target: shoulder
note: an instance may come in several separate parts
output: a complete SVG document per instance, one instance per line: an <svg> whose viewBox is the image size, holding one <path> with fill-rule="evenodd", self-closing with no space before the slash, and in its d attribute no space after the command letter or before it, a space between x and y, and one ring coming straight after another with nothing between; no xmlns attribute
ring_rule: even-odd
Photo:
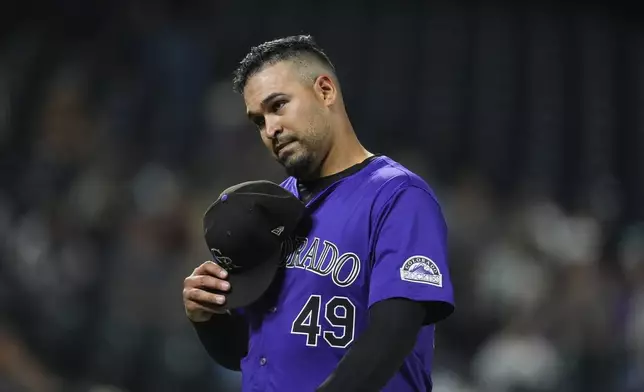
<svg viewBox="0 0 644 392"><path fill-rule="evenodd" d="M434 233L436 239L441 238L447 233L447 224L440 204L432 188L424 179L401 164L385 156L383 161L373 173L373 180L377 185L377 192L374 193L373 200L370 206L370 219L375 228L375 238L379 238L382 233L382 228L387 226L391 237L400 239L406 235L415 238L409 230L421 230L427 233Z"/></svg>
<svg viewBox="0 0 644 392"><path fill-rule="evenodd" d="M414 193L424 197L428 200L438 204L438 199L430 185L421 177L400 163L386 156L382 156L374 160L372 169L366 183L375 196L374 203L383 205L393 201L396 197L404 193Z"/></svg>

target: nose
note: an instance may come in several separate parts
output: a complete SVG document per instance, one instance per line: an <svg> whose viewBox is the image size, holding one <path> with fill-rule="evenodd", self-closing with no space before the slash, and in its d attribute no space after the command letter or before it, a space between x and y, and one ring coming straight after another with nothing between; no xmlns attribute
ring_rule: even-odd
<svg viewBox="0 0 644 392"><path fill-rule="evenodd" d="M268 117L264 120L266 121L265 127L266 131L266 135L268 139L274 139L282 130L281 124L279 122L275 117L276 116L266 116Z"/></svg>

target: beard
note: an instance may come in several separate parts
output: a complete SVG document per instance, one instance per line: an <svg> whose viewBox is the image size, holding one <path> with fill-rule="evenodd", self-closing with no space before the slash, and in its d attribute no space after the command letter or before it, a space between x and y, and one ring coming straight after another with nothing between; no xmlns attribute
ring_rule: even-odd
<svg viewBox="0 0 644 392"><path fill-rule="evenodd" d="M296 151L278 162L285 168L288 175L300 179L308 179L314 177L317 170L315 158L312 154L306 151Z"/></svg>
<svg viewBox="0 0 644 392"><path fill-rule="evenodd" d="M303 180L311 180L319 177L322 162L320 157L324 156L323 149L326 143L325 140L330 133L330 126L321 114L313 116L308 128L298 137L291 139L285 137L285 140L280 140L280 143L289 142L297 142L297 148L282 158L278 158L278 162L284 167L288 175Z"/></svg>

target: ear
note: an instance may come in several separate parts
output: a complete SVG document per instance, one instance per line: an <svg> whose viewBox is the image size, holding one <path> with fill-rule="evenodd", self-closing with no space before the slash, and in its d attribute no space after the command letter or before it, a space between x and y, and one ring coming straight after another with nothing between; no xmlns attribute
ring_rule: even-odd
<svg viewBox="0 0 644 392"><path fill-rule="evenodd" d="M317 77L314 83L314 90L319 99L327 106L333 105L336 101L338 93L336 86L334 82L330 76L324 74Z"/></svg>

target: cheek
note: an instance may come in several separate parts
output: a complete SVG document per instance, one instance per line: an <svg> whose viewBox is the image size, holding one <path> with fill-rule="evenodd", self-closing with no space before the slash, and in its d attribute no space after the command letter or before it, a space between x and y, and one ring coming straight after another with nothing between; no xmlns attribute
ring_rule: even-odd
<svg viewBox="0 0 644 392"><path fill-rule="evenodd" d="M323 116L316 112L316 115L311 117L312 119L309 125L309 138L314 144L318 145L322 144L325 140L329 133L327 124L326 120Z"/></svg>
<svg viewBox="0 0 644 392"><path fill-rule="evenodd" d="M284 114L282 117L282 125L285 129L289 129L293 132L301 133L305 133L310 127L315 114L312 107L297 103L294 102Z"/></svg>

